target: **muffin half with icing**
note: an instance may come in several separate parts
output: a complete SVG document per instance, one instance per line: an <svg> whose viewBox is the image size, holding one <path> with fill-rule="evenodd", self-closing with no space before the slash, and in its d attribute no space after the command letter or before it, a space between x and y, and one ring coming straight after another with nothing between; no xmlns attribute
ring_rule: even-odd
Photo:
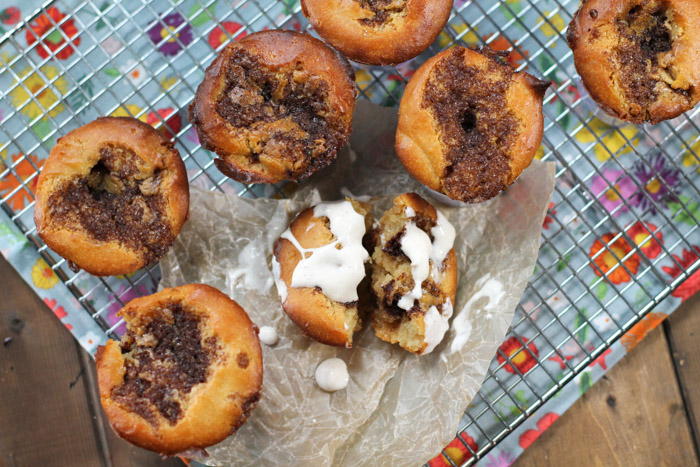
<svg viewBox="0 0 700 467"><path fill-rule="evenodd" d="M92 274L101 276L131 273L161 258L173 243L189 213L189 188L184 164L172 143L152 127L133 118L105 116L72 131L58 140L45 163L38 180L34 216L38 234L47 245L74 265Z"/></svg>
<svg viewBox="0 0 700 467"><path fill-rule="evenodd" d="M457 284L457 268L456 255L453 247L455 236L454 228L441 212L415 193L407 193L396 197L392 208L385 212L373 234L374 248L371 260L371 288L378 302L372 316L372 323L376 336L388 342L397 343L403 348L418 355L429 354L441 342L449 326L448 321L452 316Z"/></svg>
<svg viewBox="0 0 700 467"><path fill-rule="evenodd" d="M209 67L189 109L189 118L196 130L203 148L216 152L215 164L224 175L243 183L275 183L284 180L300 180L331 164L335 159L339 150L349 140L356 94L353 69L345 58L312 36L285 30L271 30L255 33L225 47Z"/></svg>
<svg viewBox="0 0 700 467"><path fill-rule="evenodd" d="M120 342L111 340L95 354L101 402L110 423L119 436L141 447L166 455L172 455L191 450L199 450L220 442L244 424L261 396L263 372L262 355L257 328L238 304L216 289L207 285L193 284L164 290L156 294L131 301L118 314L126 320L127 330Z"/></svg>
<svg viewBox="0 0 700 467"><path fill-rule="evenodd" d="M543 130L542 98L549 84L524 72L516 73L503 57L487 48L478 51L462 47L453 47L433 57L419 68L409 82L401 99L395 147L398 158L412 176L429 188L460 202L477 203L490 199L512 184L533 159L541 142Z"/></svg>
<svg viewBox="0 0 700 467"><path fill-rule="evenodd" d="M368 205L348 199L340 202L325 202L304 210L292 222L289 227L275 243L272 265L278 292L284 311L302 330L310 338L327 345L351 347L354 333L361 328L358 288L366 274L364 266L370 255L363 245L363 238L371 227L372 221Z"/></svg>
<svg viewBox="0 0 700 467"><path fill-rule="evenodd" d="M585 0L568 26L567 39L573 53L576 69L590 95L605 112L617 118L635 123L655 123L675 117L695 106L700 98L700 2L681 0Z"/></svg>

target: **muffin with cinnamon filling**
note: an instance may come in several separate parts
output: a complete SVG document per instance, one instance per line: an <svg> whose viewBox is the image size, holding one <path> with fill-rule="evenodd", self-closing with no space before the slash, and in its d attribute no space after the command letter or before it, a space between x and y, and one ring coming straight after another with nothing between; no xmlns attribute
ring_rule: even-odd
<svg viewBox="0 0 700 467"><path fill-rule="evenodd" d="M354 73L347 60L313 37L292 31L274 30L256 33L228 45L208 68L189 110L189 118L196 129L202 146L218 155L215 164L222 173L242 183L274 183L284 180L300 180L331 164L350 136L355 99Z"/></svg>
<svg viewBox="0 0 700 467"><path fill-rule="evenodd" d="M567 39L574 55L574 63L583 83L590 95L604 111L617 118L635 123L649 122L654 124L677 116L695 106L700 99L700 11L700 2L681 0L588 0L583 2L568 28Z"/></svg>
<svg viewBox="0 0 700 467"><path fill-rule="evenodd" d="M133 118L119 117L107 117L98 119L69 133L58 140L45 163L38 181L34 217L38 233L47 245L75 266L93 274L102 276L131 273L148 264L155 262L167 252L188 216L189 190L184 164L173 144L152 127Z"/></svg>
<svg viewBox="0 0 700 467"><path fill-rule="evenodd" d="M372 315L372 323L376 336L385 341L398 344L403 348L418 355L429 354L441 342L449 326L448 321L452 316L457 284L457 262L454 248L455 230L443 214L414 192L396 197L392 208L385 212L373 234L374 248L371 259L371 288L377 300L377 306Z"/></svg>
<svg viewBox="0 0 700 467"><path fill-rule="evenodd" d="M400 160L412 176L431 189L439 192L454 200L470 203L482 202L495 196L514 182L524 169L529 166L540 145L543 129L542 103L544 94L549 84L524 72L516 73L503 57L487 48L480 51L461 47L454 47L435 56L420 67L408 83L400 104L395 149Z"/></svg>
<svg viewBox="0 0 700 467"><path fill-rule="evenodd" d="M329 345L351 347L354 333L361 328L361 308L360 299L364 298L362 282L365 276L365 263L370 256L363 246L363 239L371 227L373 221L369 205L348 199L340 202L325 202L304 210L295 218L274 245L273 271L283 310L301 329L304 334L317 341Z"/></svg>
<svg viewBox="0 0 700 467"><path fill-rule="evenodd" d="M450 16L453 0L301 0L302 11L319 35L335 48L352 60L373 65L383 65L398 64L414 58L425 50L433 43L444 27Z"/></svg>
<svg viewBox="0 0 700 467"><path fill-rule="evenodd" d="M243 425L260 398L263 378L262 355L256 327L242 308L227 296L210 286L197 284L166 289L156 294L131 301L118 314L126 320L127 331L119 343L111 339L95 353L101 402L110 423L119 436L141 447L166 455L172 455L193 449L202 449L221 441Z"/></svg>

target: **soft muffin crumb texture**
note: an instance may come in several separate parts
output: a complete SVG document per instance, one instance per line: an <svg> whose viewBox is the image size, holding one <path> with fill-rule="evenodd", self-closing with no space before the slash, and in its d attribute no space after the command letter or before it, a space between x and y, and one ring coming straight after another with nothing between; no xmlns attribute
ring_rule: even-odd
<svg viewBox="0 0 700 467"><path fill-rule="evenodd" d="M145 163L135 152L124 146L106 143L99 148L99 160L86 176L77 176L64 182L49 196L47 204L51 227L55 229L70 228L82 228L96 240L106 242L114 241L141 253L148 264L163 256L174 240L171 227L165 214L167 203L161 191L161 182L165 169L157 168Z"/></svg>
<svg viewBox="0 0 700 467"><path fill-rule="evenodd" d="M367 14L356 20L363 25L378 29L390 28L394 28L408 15L408 0L352 0L360 5Z"/></svg>
<svg viewBox="0 0 700 467"><path fill-rule="evenodd" d="M123 383L111 390L111 398L128 410L147 420L152 426L157 427L161 421L174 425L182 418L187 409L190 394L195 386L206 382L211 375L213 365L222 358L216 337L206 335L205 319L189 310L186 304L174 301L165 301L147 317L129 316L126 308L127 331L120 343L122 353L125 359L125 371ZM248 356L239 354L236 359L239 366L248 366Z"/></svg>
<svg viewBox="0 0 700 467"><path fill-rule="evenodd" d="M217 113L234 128L245 140L248 150L244 160L240 161L241 165L264 169L266 159L282 164L288 178L296 179L303 178L331 163L342 145L347 141L348 132L341 113L331 105L329 84L321 77L312 75L304 70L300 62L274 68L264 65L258 57L239 48L235 51L226 65L226 85L216 104Z"/></svg>

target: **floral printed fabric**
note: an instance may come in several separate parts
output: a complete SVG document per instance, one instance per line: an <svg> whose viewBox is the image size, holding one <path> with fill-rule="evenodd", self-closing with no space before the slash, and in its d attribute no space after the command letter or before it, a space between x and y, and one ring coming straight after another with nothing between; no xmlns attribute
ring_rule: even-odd
<svg viewBox="0 0 700 467"><path fill-rule="evenodd" d="M478 462L489 467L509 465L582 394L682 302L700 289L700 271L685 274L700 262L700 157L700 110L656 126L636 126L612 119L597 109L578 80L562 33L579 3L539 0L534 9L528 0L454 1L454 14L434 45L418 58L393 68L355 66L360 97L385 106L398 106L406 81L426 59L455 42L471 46L487 44L505 53L509 63L553 83L545 102L545 137L538 156L558 163L557 187L543 226L543 246L530 285L518 309L510 332L492 362L484 385L472 402L460 426L466 428L430 466L464 462L537 403L538 396L550 392L584 360L589 363L582 371ZM0 251L89 352L106 339L103 327L118 335L125 330L117 315L122 303L157 290L157 271L107 279L103 283L91 276L60 268L81 295L79 303L44 257L40 257L18 228L32 231L32 202L38 173L58 136L101 115L134 116L173 138L185 161L192 185L210 189L225 180L212 165L212 155L199 146L196 134L187 122L186 109L206 67L225 44L266 28L308 29L297 0L242 2L234 11L227 2L159 1L85 2L58 0L42 10L37 0L0 9L0 151ZM256 196L280 196L295 186L256 186L246 193ZM629 321L637 321L615 344L603 351L604 343ZM649 303L670 285L675 290L651 313ZM238 193L245 187L227 182L220 189Z"/></svg>

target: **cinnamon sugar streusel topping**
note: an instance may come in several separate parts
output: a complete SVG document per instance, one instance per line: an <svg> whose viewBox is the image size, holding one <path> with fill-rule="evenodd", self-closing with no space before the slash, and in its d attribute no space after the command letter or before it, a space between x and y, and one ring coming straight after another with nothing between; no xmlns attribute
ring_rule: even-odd
<svg viewBox="0 0 700 467"><path fill-rule="evenodd" d="M405 16L407 13L407 0L353 0L361 5L363 9L369 10L373 16L365 18L357 19L362 25L373 27L381 27L387 25L394 18Z"/></svg>
<svg viewBox="0 0 700 467"><path fill-rule="evenodd" d="M101 147L99 161L86 177L78 177L66 182L48 198L48 210L52 224L63 226L80 226L99 241L116 241L128 247L141 251L148 262L156 261L166 252L174 239L171 229L164 214L166 203L160 192L161 172L149 170L144 162L130 149L119 145L107 144Z"/></svg>
<svg viewBox="0 0 700 467"><path fill-rule="evenodd" d="M465 48L455 48L434 66L427 81L421 107L430 109L439 126L439 135L448 164L443 175L443 189L450 198L468 202L480 202L491 198L507 187L510 170L508 155L516 135L519 121L507 107L506 96L514 70L496 54L488 49L481 52L491 58L487 70L464 64Z"/></svg>
<svg viewBox="0 0 700 467"><path fill-rule="evenodd" d="M233 126L246 132L249 162L256 163L263 157L270 157L283 163L289 177L302 178L330 164L338 151L347 140L348 132L341 116L332 106L329 100L329 85L322 79L303 70L300 64L274 70L266 66L256 57L240 49L235 51L227 65L226 88L216 105L218 114Z"/></svg>
<svg viewBox="0 0 700 467"><path fill-rule="evenodd" d="M121 341L122 354L126 354L125 366L126 370L123 383L112 390L112 398L148 421L154 426L158 425L157 412L171 424L175 424L183 414L183 402L194 386L206 382L210 374L210 366L219 357L216 337L203 338L201 330L202 322L197 315L189 311L184 304L176 302L164 302L147 325L130 326Z"/></svg>

